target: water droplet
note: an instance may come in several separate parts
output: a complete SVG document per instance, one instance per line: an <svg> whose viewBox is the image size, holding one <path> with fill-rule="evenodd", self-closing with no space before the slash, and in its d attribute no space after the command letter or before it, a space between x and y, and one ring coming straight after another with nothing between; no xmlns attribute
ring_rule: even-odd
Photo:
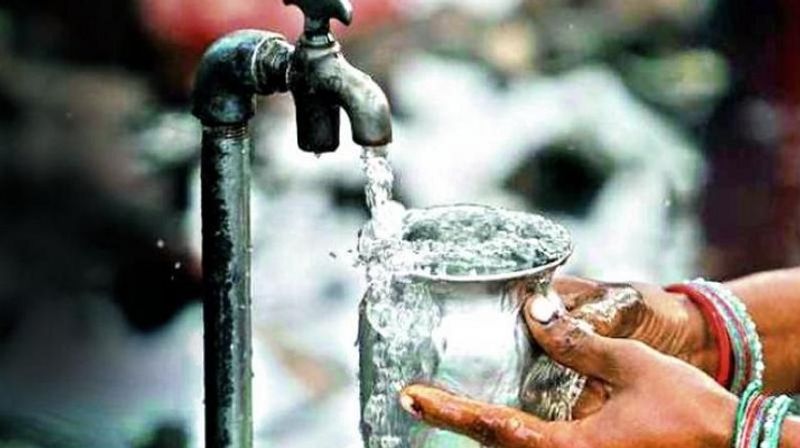
<svg viewBox="0 0 800 448"><path fill-rule="evenodd" d="M162 239L158 239L156 242L156 244L157 248L162 249L165 247L165 241Z"/></svg>
<svg viewBox="0 0 800 448"><path fill-rule="evenodd" d="M182 263L180 262L175 262L174 264L174 268L175 270L179 270L182 266Z"/></svg>

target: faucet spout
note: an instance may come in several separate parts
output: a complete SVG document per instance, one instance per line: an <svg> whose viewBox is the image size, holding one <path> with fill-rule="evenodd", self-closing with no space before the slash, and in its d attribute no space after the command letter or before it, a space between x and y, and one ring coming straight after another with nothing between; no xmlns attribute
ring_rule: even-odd
<svg viewBox="0 0 800 448"><path fill-rule="evenodd" d="M328 42L321 46L300 42L292 60L289 88L293 95L297 109L298 144L302 150L319 153L334 151L339 145L339 118L340 108L344 109L350 118L353 142L363 146L384 146L392 141L391 115L388 100L383 91L371 77L350 65L340 52L338 42Z"/></svg>
<svg viewBox="0 0 800 448"><path fill-rule="evenodd" d="M341 82L334 84L333 90L338 100L350 118L353 140L358 144L364 146L382 146L391 142L392 136L391 114L388 100L384 92L370 76L356 69L343 58L338 58L340 68Z"/></svg>

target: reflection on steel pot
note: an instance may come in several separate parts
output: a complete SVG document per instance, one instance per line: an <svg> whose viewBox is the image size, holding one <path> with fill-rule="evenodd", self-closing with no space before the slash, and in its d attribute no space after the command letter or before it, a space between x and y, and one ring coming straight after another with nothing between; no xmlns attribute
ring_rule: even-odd
<svg viewBox="0 0 800 448"><path fill-rule="evenodd" d="M483 274L439 274L415 272L394 273L387 290L371 282L361 307L359 332L362 430L366 447L427 447L442 446L475 447L477 443L463 437L428 427L414 421L397 404L397 392L411 382L429 383L478 400L521 408L547 419L566 419L586 380L579 375L550 361L533 343L520 312L522 304L533 295L541 295L563 308L560 300L550 287L553 272L570 256L569 236L547 263L525 269ZM517 217L524 215L541 227L535 232L526 232L523 226L511 226L538 241L558 241L536 232L555 232L562 236L567 235L563 228L539 216L516 213ZM454 206L423 210L418 213L439 213L436 219L447 220L453 217L440 211L464 209L470 212L497 213L496 209L467 206ZM388 322L373 317L375 306L382 303L386 309L383 314ZM413 217L407 220L404 238L413 233ZM481 250L482 240L463 250ZM440 228L458 229L451 223L441 223ZM467 244L468 238L458 238L458 244ZM429 232L441 239L442 232ZM437 272L451 272L447 268Z"/></svg>

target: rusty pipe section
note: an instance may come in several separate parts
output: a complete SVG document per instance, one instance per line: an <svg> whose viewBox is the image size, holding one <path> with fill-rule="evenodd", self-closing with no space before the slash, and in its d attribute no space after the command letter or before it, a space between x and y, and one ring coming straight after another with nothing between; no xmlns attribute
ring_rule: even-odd
<svg viewBox="0 0 800 448"><path fill-rule="evenodd" d="M252 447L252 384L251 354L250 233L249 184L250 180L250 146L246 125L238 124L231 126L217 126L204 128L202 148L202 186L203 280L204 359L205 447Z"/></svg>
<svg viewBox="0 0 800 448"><path fill-rule="evenodd" d="M286 91L288 67L293 48L279 35L263 31L243 30L225 36L208 49L198 69L195 82L193 112L203 123L201 164L203 263L205 447L252 448L252 376L250 250L250 207L249 200L251 143L247 126L255 111L255 95Z"/></svg>

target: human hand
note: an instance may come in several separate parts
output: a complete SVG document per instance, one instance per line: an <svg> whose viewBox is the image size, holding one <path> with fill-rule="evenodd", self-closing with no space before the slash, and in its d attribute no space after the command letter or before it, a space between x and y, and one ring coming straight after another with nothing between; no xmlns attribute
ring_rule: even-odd
<svg viewBox="0 0 800 448"><path fill-rule="evenodd" d="M668 292L659 286L642 283L604 283L576 277L565 276L554 279L553 289L561 298L570 316L583 320L590 324L598 334L609 337L634 339L642 342L662 353L681 359L711 374L716 367L717 357L715 345L702 314L693 302L683 295Z"/></svg>
<svg viewBox="0 0 800 448"><path fill-rule="evenodd" d="M717 368L717 353L713 338L709 332L704 318L697 307L683 295L670 293L657 286L639 283L629 284L599 282L573 277L565 276L554 279L553 288L564 304L568 316L587 322L598 335L638 340L663 353L681 359L710 374ZM581 394L571 409L571 417L579 418L597 410L608 397L605 389L598 380L589 377ZM553 313L565 312L552 307L533 296L525 306L525 317L530 327L535 324L531 312L549 314L545 319L551 319Z"/></svg>
<svg viewBox="0 0 800 448"><path fill-rule="evenodd" d="M615 447L726 447L730 444L737 399L699 370L680 360L661 354L639 341L604 337L595 333L583 322L570 316L555 316L544 325L529 316L528 323L534 338L553 359L591 378L604 389L607 398L597 410L574 421L546 422L516 409L474 401L428 386L411 384L400 393L401 405L415 417L435 426L464 434L486 445L508 448Z"/></svg>

